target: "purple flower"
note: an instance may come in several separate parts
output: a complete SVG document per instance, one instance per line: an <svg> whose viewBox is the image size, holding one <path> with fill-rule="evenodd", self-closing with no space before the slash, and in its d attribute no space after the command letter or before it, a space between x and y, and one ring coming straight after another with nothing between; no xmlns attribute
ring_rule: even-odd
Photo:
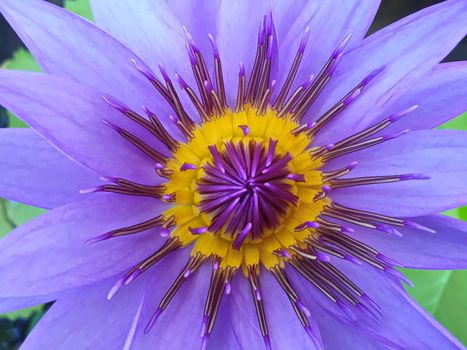
<svg viewBox="0 0 467 350"><path fill-rule="evenodd" d="M465 0L449 0L409 16L364 39L379 1L276 1L169 1L92 0L97 26L43 1L1 0L0 9L44 69L44 74L0 70L0 102L27 122L32 129L1 129L1 196L52 210L12 232L0 242L0 312L57 300L26 341L24 349L323 349L428 349L455 349L463 346L407 296L400 281L409 283L396 267L428 269L459 269L467 267L467 224L435 213L467 204L467 138L465 132L429 130L467 110L466 62L438 64L466 34L467 6Z"/></svg>

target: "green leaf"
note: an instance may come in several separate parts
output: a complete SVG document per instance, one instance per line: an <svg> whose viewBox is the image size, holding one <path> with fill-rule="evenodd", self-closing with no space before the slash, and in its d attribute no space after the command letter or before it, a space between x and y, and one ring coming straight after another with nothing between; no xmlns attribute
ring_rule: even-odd
<svg viewBox="0 0 467 350"><path fill-rule="evenodd" d="M39 306L36 306L8 313L1 315L2 317L6 317L10 319L14 320L21 317L28 318L35 312L37 311L37 315L41 315L44 313L42 312L43 306L41 305L37 305Z"/></svg>
<svg viewBox="0 0 467 350"><path fill-rule="evenodd" d="M406 269L402 272L414 283L414 288L407 288L410 295L427 311L431 314L456 337L465 344L467 344L467 334L465 331L467 328L467 319L465 316L465 310L467 310L467 270L445 271L412 270Z"/></svg>
<svg viewBox="0 0 467 350"><path fill-rule="evenodd" d="M29 126L13 114L11 112L7 111L8 116L9 120L9 127L14 128L26 128Z"/></svg>
<svg viewBox="0 0 467 350"><path fill-rule="evenodd" d="M459 340L465 344L467 344L467 318L464 316L467 309L467 270L460 270L458 271L453 271L445 286L442 296L434 315L438 321L451 331Z"/></svg>
<svg viewBox="0 0 467 350"><path fill-rule="evenodd" d="M16 70L33 71L37 72L41 71L40 67L33 57L30 52L23 48L19 48L14 54L12 58L8 60L4 63L3 68L7 69Z"/></svg>
<svg viewBox="0 0 467 350"><path fill-rule="evenodd" d="M437 270L427 271L421 270L403 269L404 273L414 285L414 288L407 288L409 293L425 310L434 315L439 306L440 301L443 295L445 286L448 284L452 271Z"/></svg>
<svg viewBox="0 0 467 350"><path fill-rule="evenodd" d="M439 129L461 130L467 130L467 112L466 112L455 118L440 126Z"/></svg>
<svg viewBox="0 0 467 350"><path fill-rule="evenodd" d="M89 0L65 0L64 4L66 8L85 18L92 21L93 19L92 13L90 5Z"/></svg>
<svg viewBox="0 0 467 350"><path fill-rule="evenodd" d="M8 215L7 200L3 199L0 198L0 239L8 233L13 229L15 228L15 224Z"/></svg>
<svg viewBox="0 0 467 350"><path fill-rule="evenodd" d="M26 222L39 215L45 212L45 210L37 207L30 206L16 202L10 201L6 203L7 214L11 221L17 226L21 225Z"/></svg>

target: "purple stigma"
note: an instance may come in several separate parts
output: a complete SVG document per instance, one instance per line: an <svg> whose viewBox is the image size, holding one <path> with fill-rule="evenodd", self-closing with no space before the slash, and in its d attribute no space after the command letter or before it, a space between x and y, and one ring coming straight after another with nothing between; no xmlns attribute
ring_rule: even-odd
<svg viewBox="0 0 467 350"><path fill-rule="evenodd" d="M232 246L234 250L239 250L241 246L247 237L252 228L252 224L250 221L243 230L239 233Z"/></svg>
<svg viewBox="0 0 467 350"><path fill-rule="evenodd" d="M269 335L264 335L263 338L265 345L266 350L272 350L271 340L270 339Z"/></svg>
<svg viewBox="0 0 467 350"><path fill-rule="evenodd" d="M171 234L170 233L169 229L165 228L162 228L160 232L160 236L163 237L167 237Z"/></svg>
<svg viewBox="0 0 467 350"><path fill-rule="evenodd" d="M402 237L403 235L396 229L390 226L382 224L376 224L375 226L377 230L379 230L398 237Z"/></svg>
<svg viewBox="0 0 467 350"><path fill-rule="evenodd" d="M182 30L183 29L186 41L188 42L190 46L194 47L196 46L193 38L186 27L187 26L182 26Z"/></svg>
<svg viewBox="0 0 467 350"><path fill-rule="evenodd" d="M208 231L208 228L206 227L192 228L190 227L188 228L190 232L194 235L197 235L202 234Z"/></svg>
<svg viewBox="0 0 467 350"><path fill-rule="evenodd" d="M331 259L330 259L329 255L318 250L316 252L316 256L317 260L324 262L330 262Z"/></svg>
<svg viewBox="0 0 467 350"><path fill-rule="evenodd" d="M420 230L425 231L431 233L436 233L436 231L432 229L419 224L412 221L405 220L404 222L404 226L408 228L411 228Z"/></svg>
<svg viewBox="0 0 467 350"><path fill-rule="evenodd" d="M305 50L306 46L308 42L310 32L310 28L308 25L305 30L302 38L300 44L299 49L298 51L303 54Z"/></svg>
<svg viewBox="0 0 467 350"><path fill-rule="evenodd" d="M193 51L192 46L187 43L185 44L191 65L194 66L197 64L197 60Z"/></svg>
<svg viewBox="0 0 467 350"><path fill-rule="evenodd" d="M230 295L231 291L231 284L230 282L226 282L225 285L225 293L228 295Z"/></svg>
<svg viewBox="0 0 467 350"><path fill-rule="evenodd" d="M102 96L102 98L106 104L107 103L110 106L122 113L126 114L129 110L128 108L118 101L112 97L108 96Z"/></svg>
<svg viewBox="0 0 467 350"><path fill-rule="evenodd" d="M214 161L218 169L224 174L225 174L225 169L222 161L221 156L215 145L210 145L208 147L214 159Z"/></svg>
<svg viewBox="0 0 467 350"><path fill-rule="evenodd" d="M215 59L219 59L220 57L217 45L215 40L214 39L213 35L209 33L208 35L211 45Z"/></svg>
<svg viewBox="0 0 467 350"><path fill-rule="evenodd" d="M372 80L383 71L384 71L385 67L386 66L382 66L374 70L368 75L364 78L361 84L364 85L368 85L371 81Z"/></svg>
<svg viewBox="0 0 467 350"><path fill-rule="evenodd" d="M97 192L101 191L101 186L96 186L98 187L94 187L85 189L82 189L78 192L81 194L88 194Z"/></svg>
<svg viewBox="0 0 467 350"><path fill-rule="evenodd" d="M154 313L146 326L144 330L144 334L147 334L153 327L157 320L161 314L163 310L160 308L158 308L155 313Z"/></svg>
<svg viewBox="0 0 467 350"><path fill-rule="evenodd" d="M350 171L354 169L358 164L358 162L356 161L354 161L350 163L347 167L348 170Z"/></svg>
<svg viewBox="0 0 467 350"><path fill-rule="evenodd" d="M238 127L242 129L244 136L248 135L250 132L250 128L246 125L239 125Z"/></svg>
<svg viewBox="0 0 467 350"><path fill-rule="evenodd" d="M181 89L185 89L184 90L188 88L188 85L182 77L177 73L175 75L175 79L176 79Z"/></svg>
<svg viewBox="0 0 467 350"><path fill-rule="evenodd" d="M287 249L283 248L281 248L280 253L281 251L281 256L285 258L290 259L291 257L291 256Z"/></svg>
<svg viewBox="0 0 467 350"><path fill-rule="evenodd" d="M301 86L303 89L304 90L308 89L312 84L315 77L312 73L310 76Z"/></svg>
<svg viewBox="0 0 467 350"><path fill-rule="evenodd" d="M245 67L243 63L244 62L240 62L239 67L239 75L241 76L245 76L246 74Z"/></svg>
<svg viewBox="0 0 467 350"><path fill-rule="evenodd" d="M296 182L305 182L305 175L303 174L290 174L286 176L288 177L287 178Z"/></svg>
<svg viewBox="0 0 467 350"><path fill-rule="evenodd" d="M412 106L394 114L389 117L388 116L389 121L394 122L405 116L418 108L418 105L414 105Z"/></svg>
<svg viewBox="0 0 467 350"><path fill-rule="evenodd" d="M206 91L210 92L214 90L214 89L211 83L207 80L204 81L204 86L206 90Z"/></svg>
<svg viewBox="0 0 467 350"><path fill-rule="evenodd" d="M170 78L166 70L164 65L162 63L158 63L158 66L162 76L165 81L170 81Z"/></svg>
<svg viewBox="0 0 467 350"><path fill-rule="evenodd" d="M421 174L405 174L399 176L400 181L415 180L427 180L431 179L431 177L427 175Z"/></svg>
<svg viewBox="0 0 467 350"><path fill-rule="evenodd" d="M198 168L195 165L188 163L184 162L180 168L180 171L192 170L196 170Z"/></svg>
<svg viewBox="0 0 467 350"><path fill-rule="evenodd" d="M312 229L316 229L320 227L320 224L317 222L307 221L306 223L305 221L305 225L309 228Z"/></svg>
<svg viewBox="0 0 467 350"><path fill-rule="evenodd" d="M310 317L311 315L310 311L306 308L300 300L297 300L295 303L300 310L307 316L305 317Z"/></svg>
<svg viewBox="0 0 467 350"><path fill-rule="evenodd" d="M180 121L180 120L177 116L171 115L170 114L169 118L173 124L177 125Z"/></svg>
<svg viewBox="0 0 467 350"><path fill-rule="evenodd" d="M136 59L133 58L130 60L138 72L140 72L144 77L150 81L152 81L156 79L153 73L148 69L139 63L138 63Z"/></svg>
<svg viewBox="0 0 467 350"><path fill-rule="evenodd" d="M338 66L338 65L342 58L343 54L342 53L338 55L331 64L330 69L329 67L328 75L331 76L333 75Z"/></svg>
<svg viewBox="0 0 467 350"><path fill-rule="evenodd" d="M270 139L267 145L252 140L248 142L227 142L221 153L215 145L209 146L213 161L204 166L205 176L198 181L197 188L202 197L199 207L200 211L212 215L212 221L208 231L226 233L233 237L233 249L239 249L247 238L258 239L262 237L262 233L268 229L273 229L279 225L289 206L298 204L298 198L290 192L293 188L289 180L304 181L303 176L291 173L287 166L291 158L289 154L277 155L277 140Z"/></svg>
<svg viewBox="0 0 467 350"><path fill-rule="evenodd" d="M342 233L351 234L351 233L355 233L355 230L353 228L345 226L341 226L341 228L340 229Z"/></svg>
<svg viewBox="0 0 467 350"><path fill-rule="evenodd" d="M170 193L172 194L166 194L162 195L161 199L167 202L171 202L175 200L175 193Z"/></svg>
<svg viewBox="0 0 467 350"><path fill-rule="evenodd" d="M106 233L105 233L96 237L86 240L85 243L87 245L89 245L106 240L112 238L113 235L112 232L108 232Z"/></svg>
<svg viewBox="0 0 467 350"><path fill-rule="evenodd" d="M362 90L360 89L362 88L358 88L343 101L344 106L346 106L348 105L356 99L360 94Z"/></svg>
<svg viewBox="0 0 467 350"><path fill-rule="evenodd" d="M335 50L332 56L332 57L336 59L342 54L351 38L351 34L348 34L339 45Z"/></svg>

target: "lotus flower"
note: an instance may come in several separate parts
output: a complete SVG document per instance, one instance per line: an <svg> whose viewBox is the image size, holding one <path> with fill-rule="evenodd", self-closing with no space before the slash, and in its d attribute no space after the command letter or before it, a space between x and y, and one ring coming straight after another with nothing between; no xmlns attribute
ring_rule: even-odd
<svg viewBox="0 0 467 350"><path fill-rule="evenodd" d="M457 349L463 346L424 311L404 291L403 282L410 283L397 268L460 269L467 267L467 224L436 213L467 204L467 136L465 132L430 130L467 110L466 62L438 64L466 34L467 1L449 0L409 16L365 38L379 4L377 0L321 1L173 0L167 1L92 0L96 25L41 0L1 0L0 9L41 65L44 74L0 70L0 103L23 119L31 129L1 129L1 165L0 194L10 199L51 210L14 231L0 242L0 310L5 311L56 301L25 342L23 349L438 349Z"/></svg>

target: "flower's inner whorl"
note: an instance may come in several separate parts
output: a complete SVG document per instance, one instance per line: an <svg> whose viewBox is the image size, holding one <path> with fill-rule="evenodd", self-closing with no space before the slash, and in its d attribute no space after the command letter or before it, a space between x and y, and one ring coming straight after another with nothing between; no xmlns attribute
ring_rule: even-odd
<svg viewBox="0 0 467 350"><path fill-rule="evenodd" d="M278 141L270 139L268 145L252 140L248 142L225 142L223 150L219 151L216 146L211 146L210 151L213 157L213 163L204 166L205 174L198 183L197 191L202 198L198 206L201 212L207 214L212 218L208 230L213 233L226 235L234 238L233 248L238 249L248 236L253 240L262 240L266 233L278 227L281 223L290 205L297 205L298 199L291 191L293 186L290 182L288 177L293 178L294 174L287 167L291 158L289 154L281 155L276 154L275 148Z"/></svg>
<svg viewBox="0 0 467 350"><path fill-rule="evenodd" d="M92 239L89 243L137 233L158 227L166 240L158 250L128 271L113 287L108 297L180 247L192 246L192 255L163 298L146 328L148 332L188 278L209 258L212 263L212 275L202 320L202 348L206 347L223 295L235 292L230 282L238 270L242 270L250 285L260 328L266 347L270 348L267 310L263 301L259 277L263 270L268 269L286 293L299 320L314 342L319 342L319 334L310 326L309 313L287 275L285 266L289 265L334 303L345 317L381 317L379 307L359 287L333 265L333 259L343 259L356 264L366 263L385 273L404 278L394 267L401 265L360 241L355 228L362 227L375 230L375 234L389 234L395 237L400 236L398 226L434 232L411 221L346 207L332 200L332 191L339 188L424 179L429 177L419 174L402 174L361 177L350 177L355 161L342 168L324 171L323 166L331 160L384 142L407 132L385 135L383 130L417 107L412 107L383 119L368 128L330 145L313 145L313 138L355 100L385 68L379 68L371 72L321 116L307 116L308 110L332 77L350 37L344 38L318 73L305 82L295 82L308 39L308 28L304 33L291 67L280 89L276 90L276 81L272 79L274 66L279 56L273 18L270 12L260 23L255 60L252 67L239 66L236 106L229 106L223 78L221 58L213 37L209 37L213 46L212 75L201 51L187 32L187 46L196 88L191 87L180 75L174 76L199 116L188 112L163 65L159 66L163 82L141 63L133 61L136 67L150 82L175 113L169 118L186 140L178 140L151 111L144 107L145 117L116 101L106 97L108 103L164 144L167 149L155 149L133 134L105 120L104 124L110 127L153 161L156 175L163 179L158 186L135 183L126 179L107 177L110 183L84 192L104 191L128 195L153 197L171 204L167 210L147 221L108 232ZM302 122L305 116L314 122Z"/></svg>

